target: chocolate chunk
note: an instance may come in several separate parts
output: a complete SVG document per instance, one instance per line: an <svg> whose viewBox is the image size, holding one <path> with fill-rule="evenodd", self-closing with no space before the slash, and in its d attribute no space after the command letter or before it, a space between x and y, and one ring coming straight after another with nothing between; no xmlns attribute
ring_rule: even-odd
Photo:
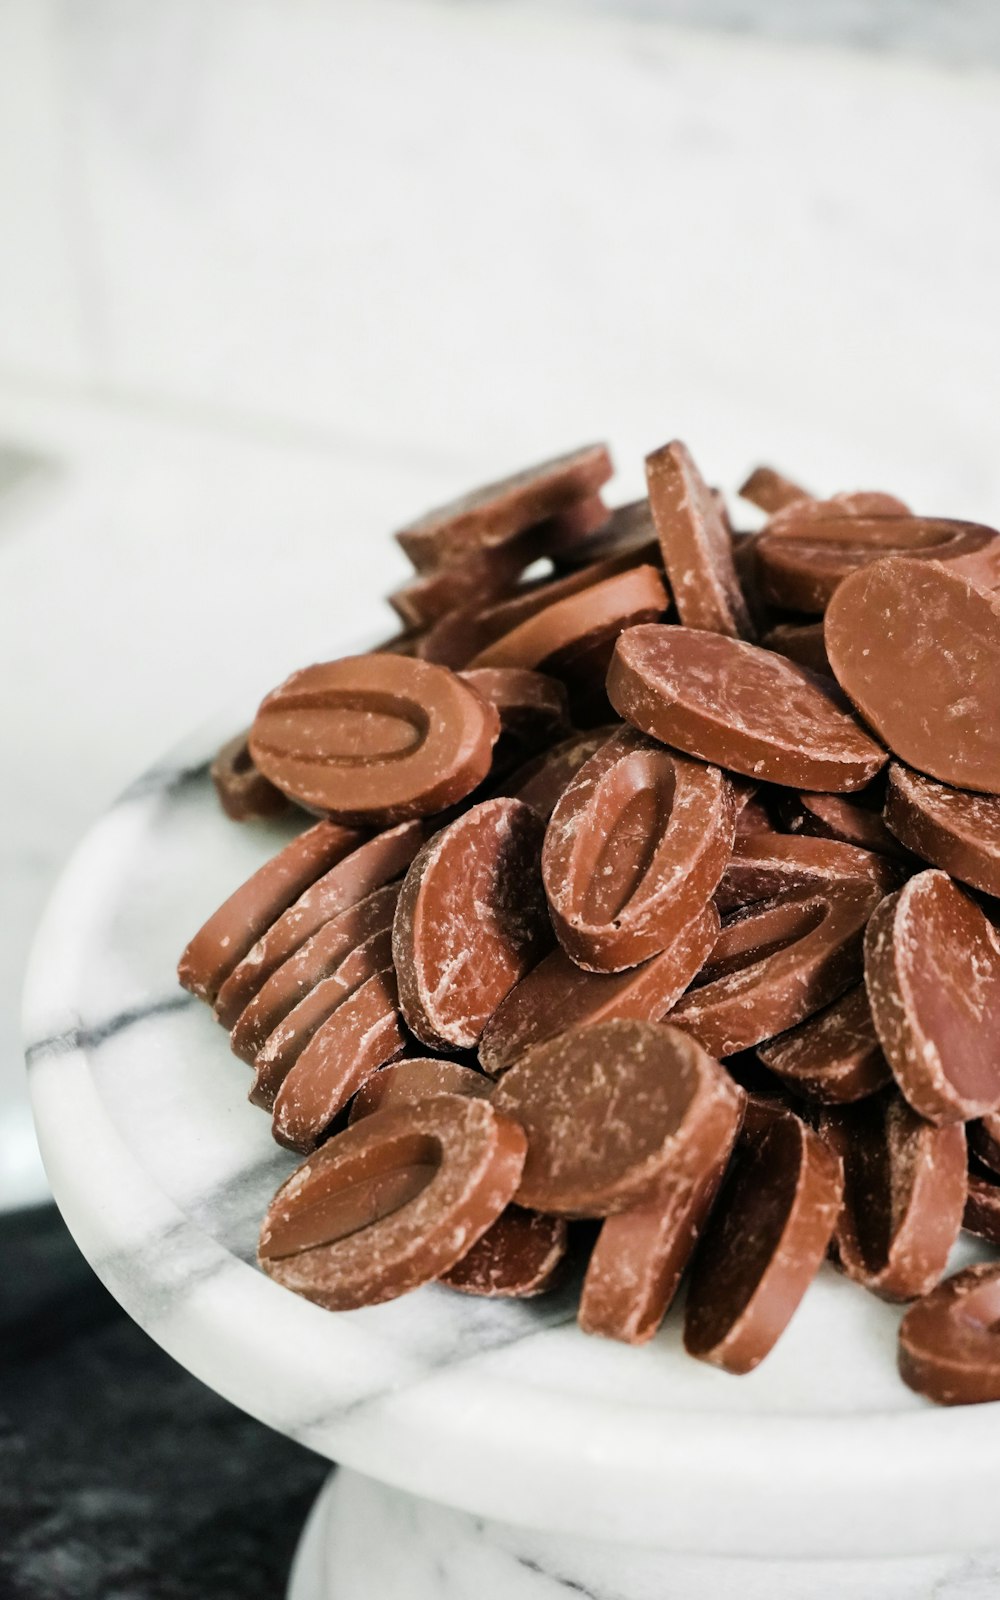
<svg viewBox="0 0 1000 1600"><path fill-rule="evenodd" d="M377 1111L409 1105L440 1094L459 1094L488 1099L494 1086L490 1078L472 1068L451 1060L432 1058L412 1057L384 1066L367 1078L353 1098L349 1118L351 1124Z"/></svg>
<svg viewBox="0 0 1000 1600"><path fill-rule="evenodd" d="M900 1326L898 1356L900 1374L909 1387L938 1404L955 1405L1000 1400L1000 1263L973 1266L941 1282L930 1294L910 1308Z"/></svg>
<svg viewBox="0 0 1000 1600"><path fill-rule="evenodd" d="M259 1263L270 1276L320 1305L337 1311L391 1300L441 1275L459 1262L501 1214L517 1187L526 1149L523 1131L485 1101L448 1095L412 1106L379 1112L334 1137L286 1181L272 1201L260 1235Z"/></svg>
<svg viewBox="0 0 1000 1600"><path fill-rule="evenodd" d="M401 1055L407 1043L399 1012L396 979L390 966L371 976L339 1002L311 1038L287 1072L274 1096L272 1130L275 1140L290 1149L307 1153L322 1141L333 1122L370 1075Z"/></svg>
<svg viewBox="0 0 1000 1600"><path fill-rule="evenodd" d="M653 1022L663 1018L692 982L717 940L719 929L718 914L710 905L677 932L661 953L623 973L610 974L586 972L557 947L515 985L487 1024L480 1041L479 1060L486 1071L499 1075L531 1048L570 1028L617 1019Z"/></svg>
<svg viewBox="0 0 1000 1600"><path fill-rule="evenodd" d="M690 1355L736 1374L751 1372L773 1349L822 1263L837 1219L843 1184L840 1162L826 1143L796 1118L781 1115L755 1144L741 1143L695 1259L685 1313L684 1346Z"/></svg>
<svg viewBox="0 0 1000 1600"><path fill-rule="evenodd" d="M315 881L275 919L230 974L216 995L215 1012L222 1025L230 1028L267 980L323 925L382 886L404 873L421 845L424 836L421 824L409 821L358 846Z"/></svg>
<svg viewBox="0 0 1000 1600"><path fill-rule="evenodd" d="M553 538L551 523L533 525L500 546L482 549L474 549L455 562L427 572L390 595L389 600L403 621L411 627L428 627L454 610L480 607L498 600L513 589L524 570L559 546L559 537Z"/></svg>
<svg viewBox="0 0 1000 1600"><path fill-rule="evenodd" d="M843 1202L834 1237L836 1256L846 1275L889 1301L907 1301L927 1293L941 1279L961 1227L967 1192L967 1159L965 1133L961 1126L936 1127L920 1118L893 1090L851 1108L824 1112L818 1130L843 1162L845 1180Z"/></svg>
<svg viewBox="0 0 1000 1600"><path fill-rule="evenodd" d="M397 540L419 571L433 570L473 551L502 545L532 525L572 509L579 502L593 499L612 475L612 464L607 448L601 444L584 447L475 490L433 511L396 533Z"/></svg>
<svg viewBox="0 0 1000 1600"><path fill-rule="evenodd" d="M634 966L665 948L683 927L706 906L719 882L734 843L735 799L731 785L718 769L682 759L630 729L624 729L592 755L565 790L549 820L542 857L542 872L556 934L570 957L587 970L609 972Z"/></svg>
<svg viewBox="0 0 1000 1600"><path fill-rule="evenodd" d="M350 953L380 931L391 926L400 884L395 882L376 891L346 908L326 922L274 971L241 1012L232 1028L230 1042L233 1053L251 1064L267 1040L295 1007L321 982L336 973Z"/></svg>
<svg viewBox="0 0 1000 1600"><path fill-rule="evenodd" d="M826 651L823 622L801 624L783 623L775 626L766 633L761 641L763 646L816 673L826 676L832 676L832 671Z"/></svg>
<svg viewBox="0 0 1000 1600"><path fill-rule="evenodd" d="M374 827L428 814L463 798L487 775L499 729L497 711L447 668L393 655L367 655L302 669L264 699L253 725L249 748L258 767L284 792L308 808L329 813L340 820Z"/></svg>
<svg viewBox="0 0 1000 1600"><path fill-rule="evenodd" d="M634 1344L645 1343L654 1335L669 1308L704 1227L727 1166L742 1122L744 1095L734 1084L732 1095L719 1095L714 1110L716 1125L714 1135L704 1139L699 1149L701 1169L666 1173L656 1198L633 1210L605 1219L588 1264L578 1313L582 1331Z"/></svg>
<svg viewBox="0 0 1000 1600"><path fill-rule="evenodd" d="M844 883L819 894L804 893L750 907L727 923L695 986L674 1008L667 1020L691 1034L710 1053L721 1058L749 1048L788 1030L834 1000L861 976L863 929L879 897L878 892L861 883Z"/></svg>
<svg viewBox="0 0 1000 1600"><path fill-rule="evenodd" d="M210 1004L214 1002L220 988L262 934L314 882L361 843L361 834L338 825L322 821L290 842L232 894L192 938L178 962L178 977L181 985Z"/></svg>
<svg viewBox="0 0 1000 1600"><path fill-rule="evenodd" d="M1000 798L953 788L894 763L890 769L884 819L894 835L920 857L968 884L994 896L1000 896Z"/></svg>
<svg viewBox="0 0 1000 1600"><path fill-rule="evenodd" d="M539 867L544 827L540 818L520 800L499 798L478 804L432 838L415 859L403 884L394 924L393 953L400 986L400 1004L409 1028L427 1045L474 1048L485 1025L507 993L549 946L551 937Z"/></svg>
<svg viewBox="0 0 1000 1600"><path fill-rule="evenodd" d="M829 1104L842 1104L857 1101L875 1093L893 1080L877 1036L864 984L858 984L821 1012L815 1014L799 1026L759 1047L758 1056L770 1070L807 1099Z"/></svg>
<svg viewBox="0 0 1000 1600"><path fill-rule="evenodd" d="M576 567L567 574L551 578L542 578L517 590L506 597L483 607L477 613L477 628L482 638L481 648L505 636L552 605L568 599L606 580L639 566L653 566L661 577L659 548L654 538L634 549L629 549Z"/></svg>
<svg viewBox="0 0 1000 1600"><path fill-rule="evenodd" d="M879 812L856 800L848 800L844 796L808 793L778 795L776 804L777 812L783 826L789 832L834 840L901 860L909 858L885 824Z"/></svg>
<svg viewBox="0 0 1000 1600"><path fill-rule="evenodd" d="M962 1224L965 1231L982 1238L994 1245L1000 1246L1000 1181L995 1177L987 1177L979 1171L971 1171L968 1178L968 1191Z"/></svg>
<svg viewBox="0 0 1000 1600"><path fill-rule="evenodd" d="M691 755L758 779L801 789L852 790L865 786L884 764L885 754L842 708L823 680L782 657L742 641L679 627L648 625L631 628L618 639L608 678L608 697L621 716L646 733Z"/></svg>
<svg viewBox="0 0 1000 1600"><path fill-rule="evenodd" d="M731 1101L735 1088L725 1072L687 1035L664 1025L618 1020L571 1029L527 1052L501 1079L493 1095L492 1105L524 1127L529 1146L517 1200L523 1205L557 1215L602 1217L627 1210L654 1197L668 1171L677 1178L703 1170L705 1148L715 1148L718 1100Z"/></svg>
<svg viewBox="0 0 1000 1600"><path fill-rule="evenodd" d="M550 817L560 796L576 773L605 742L619 731L620 724L609 725L574 734L547 752L532 759L503 780L500 791L522 800L546 820Z"/></svg>
<svg viewBox="0 0 1000 1600"><path fill-rule="evenodd" d="M734 564L731 535L726 522L685 445L676 440L646 457L646 474L649 499L667 573L681 621L687 628L745 638L753 637L754 630Z"/></svg>
<svg viewBox="0 0 1000 1600"><path fill-rule="evenodd" d="M872 917L865 940L866 983L876 1029L902 1094L919 1114L936 1124L975 1119L1000 1106L1000 948L982 912L944 873L930 869L910 879L903 888L882 902Z"/></svg>
<svg viewBox="0 0 1000 1600"><path fill-rule="evenodd" d="M1000 596L987 594L935 563L894 558L876 562L843 582L825 619L827 651L838 681L864 717L897 756L911 767L956 787L1000 794L1000 642Z"/></svg>
<svg viewBox="0 0 1000 1600"><path fill-rule="evenodd" d="M804 890L819 892L843 882L867 883L885 894L898 885L902 873L883 855L828 839L760 832L736 838L733 854L714 897L721 913L725 914L766 899Z"/></svg>
<svg viewBox="0 0 1000 1600"><path fill-rule="evenodd" d="M739 495L766 512L772 514L798 502L811 500L809 493L792 480L769 466L761 465L754 469L738 490Z"/></svg>
<svg viewBox="0 0 1000 1600"><path fill-rule="evenodd" d="M455 1266L441 1275L440 1282L463 1293L486 1298L530 1298L549 1288L565 1254L567 1246L567 1225L564 1219L545 1215L511 1204Z"/></svg>
<svg viewBox="0 0 1000 1600"><path fill-rule="evenodd" d="M535 752L565 738L570 730L568 699L565 687L558 679L537 672L514 668L486 668L466 671L460 675L482 698L495 707L500 719L500 736L494 749L491 776L509 769Z"/></svg>
<svg viewBox="0 0 1000 1600"><path fill-rule="evenodd" d="M515 667L551 670L565 652L608 640L609 646L622 629L663 614L670 600L657 568L647 565L630 568L543 608L480 651L471 662L472 667Z"/></svg>
<svg viewBox="0 0 1000 1600"><path fill-rule="evenodd" d="M211 765L210 774L223 811L233 821L266 820L283 815L291 808L289 799L256 769L249 751L248 730L237 735L221 747Z"/></svg>

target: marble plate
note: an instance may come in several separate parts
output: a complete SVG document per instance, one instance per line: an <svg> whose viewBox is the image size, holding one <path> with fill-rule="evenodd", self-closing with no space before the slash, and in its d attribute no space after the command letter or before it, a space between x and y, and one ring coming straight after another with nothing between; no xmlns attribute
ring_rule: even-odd
<svg viewBox="0 0 1000 1600"><path fill-rule="evenodd" d="M26 1039L39 1137L54 1193L78 1242L100 1276L138 1322L193 1373L247 1411L326 1455L401 1488L495 1519L698 1552L798 1556L973 1550L998 1543L996 1486L1000 1472L1000 1406L938 1411L915 1398L895 1376L896 1312L825 1269L778 1349L753 1376L736 1380L683 1357L675 1313L652 1345L637 1351L586 1338L575 1328L572 1292L522 1306L481 1303L435 1288L357 1314L327 1314L268 1281L254 1265L254 1240L267 1200L294 1160L271 1143L268 1119L246 1102L247 1073L207 1011L176 987L174 964L188 936L215 904L289 836L278 827L237 827L220 815L207 778L207 757L239 721L236 714L203 732L132 786L80 846L54 896L39 934L26 998Z"/></svg>

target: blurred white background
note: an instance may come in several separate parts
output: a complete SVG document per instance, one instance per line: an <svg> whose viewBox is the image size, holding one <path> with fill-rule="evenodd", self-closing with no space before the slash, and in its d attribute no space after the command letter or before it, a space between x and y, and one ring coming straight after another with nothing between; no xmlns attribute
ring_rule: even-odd
<svg viewBox="0 0 1000 1600"><path fill-rule="evenodd" d="M987 0L958 6L927 0L731 0L524 4L484 0L0 0L0 737L4 754L0 878L0 1204L42 1192L22 1091L16 1008L28 939L46 892L73 840L130 777L221 702L388 620L377 598L403 571L386 531L439 497L589 437L611 437L625 497L639 490L643 452L675 434L687 438L710 476L730 486L758 459L770 459L818 489L891 488L924 509L1000 521L1000 12Z"/></svg>

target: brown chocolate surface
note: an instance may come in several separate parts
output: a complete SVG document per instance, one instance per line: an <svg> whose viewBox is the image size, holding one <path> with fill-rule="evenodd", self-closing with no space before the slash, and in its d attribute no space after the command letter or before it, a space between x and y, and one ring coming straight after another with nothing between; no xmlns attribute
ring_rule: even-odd
<svg viewBox="0 0 1000 1600"><path fill-rule="evenodd" d="M567 1225L565 1219L544 1215L513 1204L508 1206L458 1263L441 1276L440 1282L463 1293L486 1298L530 1298L548 1289L567 1251Z"/></svg>
<svg viewBox="0 0 1000 1600"><path fill-rule="evenodd" d="M276 916L224 982L216 997L215 1010L219 1022L229 1029L269 978L317 932L325 923L405 872L425 837L421 824L409 821L359 845L316 880L290 905Z"/></svg>
<svg viewBox="0 0 1000 1600"><path fill-rule="evenodd" d="M801 792L797 794L781 794L777 800L777 811L783 827L790 833L830 839L893 857L898 860L908 859L906 852L900 849L899 841L887 828L879 812L871 806L843 796Z"/></svg>
<svg viewBox="0 0 1000 1600"><path fill-rule="evenodd" d="M930 869L910 879L902 889L882 902L872 917L865 939L866 983L876 1029L902 1094L919 1114L938 1124L975 1119L1000 1106L1000 946L980 909L944 873Z"/></svg>
<svg viewBox="0 0 1000 1600"><path fill-rule="evenodd" d="M537 756L503 780L502 791L529 804L545 821L549 818L559 798L576 773L605 742L620 730L616 723L571 735L548 752Z"/></svg>
<svg viewBox="0 0 1000 1600"><path fill-rule="evenodd" d="M545 825L523 801L501 797L477 804L426 843L407 873L397 908L393 936L393 957L399 980L400 1005L409 1027L427 1045L474 1048L486 1023L512 987L548 948L552 940L539 867Z"/></svg>
<svg viewBox="0 0 1000 1600"><path fill-rule="evenodd" d="M566 651L580 648L597 638L613 637L622 629L664 613L670 601L661 576L654 565L632 567L544 607L478 652L469 665L476 667L497 667L544 668Z"/></svg>
<svg viewBox="0 0 1000 1600"><path fill-rule="evenodd" d="M802 520L802 537L796 536L797 509L785 513L755 541L755 558L762 595L770 603L788 610L823 614L841 582L852 573L890 554L942 563L952 571L986 586L1000 579L1000 538L990 529L971 524L913 517L847 515L814 521Z"/></svg>
<svg viewBox="0 0 1000 1600"><path fill-rule="evenodd" d="M608 695L618 713L645 733L690 755L752 777L801 789L854 790L866 785L885 762L885 754L838 703L821 679L775 653L722 635L654 624L631 628L618 639L608 678Z"/></svg>
<svg viewBox="0 0 1000 1600"><path fill-rule="evenodd" d="M761 641L763 646L780 654L815 673L832 677L832 671L826 651L823 622L808 623L782 623L775 626L766 633Z"/></svg>
<svg viewBox="0 0 1000 1600"><path fill-rule="evenodd" d="M884 1057L871 1014L865 984L855 985L832 1004L792 1030L759 1046L758 1055L767 1067L804 1098L833 1105L861 1100L893 1081L890 1066Z"/></svg>
<svg viewBox="0 0 1000 1600"><path fill-rule="evenodd" d="M927 861L947 871L952 876L991 895L1000 897L1000 797L956 789L895 763L890 768L884 819L894 835L908 848Z"/></svg>
<svg viewBox="0 0 1000 1600"><path fill-rule="evenodd" d="M959 1125L936 1127L916 1115L894 1089L850 1108L825 1111L818 1130L838 1155L844 1167L844 1198L833 1241L838 1262L848 1276L888 1301L909 1301L926 1293L942 1278L961 1227L967 1192L967 1155L964 1129Z"/></svg>
<svg viewBox="0 0 1000 1600"><path fill-rule="evenodd" d="M702 1171L705 1147L714 1148L719 1100L730 1103L735 1092L731 1079L687 1035L664 1025L618 1020L571 1029L525 1053L501 1079L492 1097L493 1106L522 1125L528 1138L528 1152L518 1194L519 1204L558 1215L603 1217L627 1210L651 1198L667 1171L677 1175Z"/></svg>
<svg viewBox="0 0 1000 1600"><path fill-rule="evenodd" d="M177 964L180 984L210 1004L214 1002L221 986L269 926L313 883L360 844L362 835L334 823L321 822L299 835L260 868L217 909L190 941Z"/></svg>
<svg viewBox="0 0 1000 1600"><path fill-rule="evenodd" d="M811 500L809 493L794 481L767 465L761 465L753 470L738 490L739 495L766 512L772 514L798 502Z"/></svg>
<svg viewBox="0 0 1000 1600"><path fill-rule="evenodd" d="M915 769L956 787L1000 794L1000 642L1000 597L988 594L936 563L893 558L877 562L845 580L831 604L826 619L826 647L838 681L865 719L899 758Z"/></svg>
<svg viewBox="0 0 1000 1600"><path fill-rule="evenodd" d="M284 792L308 808L334 815L341 821L378 826L430 813L463 798L486 776L499 730L497 711L447 668L396 655L368 655L322 664L295 672L263 701L251 730L250 749L257 766Z"/></svg>
<svg viewBox="0 0 1000 1600"><path fill-rule="evenodd" d="M745 1096L734 1084L734 1094L715 1101L715 1132L701 1141L701 1170L667 1171L656 1198L635 1209L607 1218L603 1223L584 1278L578 1321L583 1331L633 1344L645 1343L654 1335L674 1298L682 1276L704 1228L730 1158L741 1125Z"/></svg>
<svg viewBox="0 0 1000 1600"><path fill-rule="evenodd" d="M515 668L484 668L464 671L460 675L482 698L495 707L500 720L500 735L493 752L491 778L523 761L535 752L567 737L570 731L568 698L565 686L560 680L538 672Z"/></svg>
<svg viewBox="0 0 1000 1600"><path fill-rule="evenodd" d="M211 764L210 775L222 809L232 821L265 820L285 814L290 808L290 800L255 768L248 746L248 729L230 740L221 747Z"/></svg>
<svg viewBox="0 0 1000 1600"><path fill-rule="evenodd" d="M853 881L870 884L884 894L898 885L902 874L885 856L826 838L759 832L739 837L714 899L723 915L754 903L792 892L809 890L820 892L839 883Z"/></svg>
<svg viewBox="0 0 1000 1600"><path fill-rule="evenodd" d="M962 1225L966 1231L984 1239L993 1245L1000 1246L1000 1180L994 1175L987 1175L981 1170L970 1171L968 1178L968 1191Z"/></svg>
<svg viewBox="0 0 1000 1600"><path fill-rule="evenodd" d="M689 1354L738 1375L755 1369L777 1343L822 1263L836 1223L843 1185L840 1162L826 1143L794 1116L778 1116L759 1142L739 1145L730 1173L695 1258L685 1313L684 1344Z"/></svg>
<svg viewBox="0 0 1000 1600"><path fill-rule="evenodd" d="M720 770L676 756L627 727L601 746L566 787L549 821L542 856L542 873L556 934L569 956L590 971L617 971L631 967L664 949L684 926L707 905L721 877L733 846L736 796Z"/></svg>
<svg viewBox="0 0 1000 1600"><path fill-rule="evenodd" d="M661 1019L688 988L716 942L719 930L718 914L709 906L678 930L661 953L624 972L613 974L585 972L558 947L527 973L503 1001L485 1027L479 1046L479 1058L484 1070L496 1075L504 1071L529 1049L570 1028L617 1019L652 1022Z"/></svg>
<svg viewBox="0 0 1000 1600"><path fill-rule="evenodd" d="M968 1131L969 1144L977 1159L993 1172L1000 1175L1000 1113L991 1113L970 1125Z"/></svg>
<svg viewBox="0 0 1000 1600"><path fill-rule="evenodd" d="M331 1139L278 1190L265 1219L259 1243L259 1262L270 1276L326 1308L342 1310L390 1300L437 1277L455 1265L498 1218L516 1190L525 1154L524 1132L485 1101L451 1096L434 1098L410 1107L379 1112Z"/></svg>
<svg viewBox="0 0 1000 1600"><path fill-rule="evenodd" d="M362 1084L373 1073L402 1054L407 1042L398 1008L396 977L390 966L364 980L336 1005L302 1050L284 1076L273 1099L272 1132L278 1143L304 1153L313 1150Z"/></svg>
<svg viewBox="0 0 1000 1600"><path fill-rule="evenodd" d="M426 1057L411 1057L386 1065L366 1079L353 1098L349 1118L351 1124L379 1110L407 1106L439 1094L458 1094L487 1099L492 1094L493 1083L488 1077L472 1068L451 1060Z"/></svg>
<svg viewBox="0 0 1000 1600"><path fill-rule="evenodd" d="M681 621L686 627L749 639L755 632L734 565L731 533L725 519L684 443L673 441L646 458L646 476L650 504L666 570Z"/></svg>
<svg viewBox="0 0 1000 1600"><path fill-rule="evenodd" d="M579 502L593 499L612 475L612 464L606 445L596 444L578 449L474 490L456 500L430 512L397 533L396 538L418 570L432 570L476 550L501 545L530 526L570 510ZM579 536L590 530L585 526Z"/></svg>
<svg viewBox="0 0 1000 1600"><path fill-rule="evenodd" d="M861 976L863 931L879 895L867 885L843 883L820 894L801 893L749 908L727 923L696 984L674 1008L667 1020L691 1034L710 1053L721 1058L749 1048L788 1030L834 1000Z"/></svg>
<svg viewBox="0 0 1000 1600"><path fill-rule="evenodd" d="M900 1374L910 1388L939 1404L954 1405L1000 1400L1000 1262L970 1267L945 1280L908 1311L900 1327L898 1357Z"/></svg>

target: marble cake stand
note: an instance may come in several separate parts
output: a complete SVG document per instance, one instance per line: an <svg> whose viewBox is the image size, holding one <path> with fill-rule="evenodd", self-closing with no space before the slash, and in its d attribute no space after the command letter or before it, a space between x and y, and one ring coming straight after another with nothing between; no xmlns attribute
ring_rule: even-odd
<svg viewBox="0 0 1000 1600"><path fill-rule="evenodd" d="M323 1491L303 1537L290 1591L295 1600L539 1600L562 1593L602 1600L931 1600L982 1600L1000 1594L1000 1406L939 1412L916 1399L894 1375L895 1312L825 1270L776 1353L750 1378L736 1380L685 1359L674 1318L650 1347L637 1351L586 1338L575 1327L572 1289L526 1306L481 1303L431 1287L390 1305L344 1315L328 1315L268 1281L253 1265L259 1218L293 1159L272 1144L267 1120L246 1102L247 1075L208 1012L176 988L173 965L189 933L227 892L283 841L281 828L235 827L218 813L207 777L207 756L239 721L234 714L136 782L81 845L51 903L38 938L26 996L27 1051L39 1137L53 1192L82 1250L127 1311L175 1358L233 1403L342 1465Z"/></svg>

